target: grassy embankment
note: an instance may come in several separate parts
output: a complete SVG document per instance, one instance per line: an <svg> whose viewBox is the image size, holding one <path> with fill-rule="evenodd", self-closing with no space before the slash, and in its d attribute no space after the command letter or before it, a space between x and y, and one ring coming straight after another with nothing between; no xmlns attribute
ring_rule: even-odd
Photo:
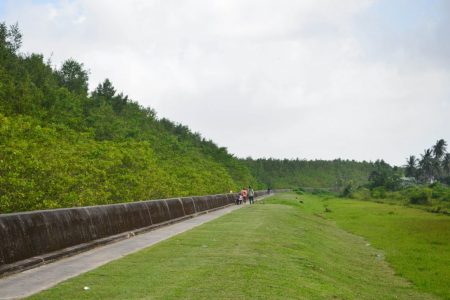
<svg viewBox="0 0 450 300"><path fill-rule="evenodd" d="M166 241L63 283L32 298L35 299L85 298L102 299L123 299L127 298L164 299L179 298L204 299L217 298L236 299L249 298L287 299L291 298L320 299L430 299L435 297L429 291L448 298L448 265L443 264L448 260L450 218L403 207L336 199L326 199L313 196L301 196L302 203L292 194L282 194L268 199L263 203L242 209ZM414 267L433 268L433 272L425 273L431 280L426 285L417 270L412 277L406 269ZM385 260L384 254L396 268L398 272L415 282L423 291L419 290L405 279L396 275ZM371 246L362 238L340 229L336 224L365 236L377 249ZM420 259L405 265L415 252ZM423 221L434 226L425 231ZM329 213L324 212L324 204L330 209ZM415 229L409 232L411 221ZM429 264L429 257L433 258L434 264ZM83 286L89 286L90 290L84 291Z"/></svg>
<svg viewBox="0 0 450 300"><path fill-rule="evenodd" d="M362 236L376 248L384 251L387 260L393 267L398 275L405 277L412 282L420 289L424 291L432 292L446 299L450 299L450 217L443 215L426 212L421 209L407 207L391 204L384 204L371 202L339 199L334 198L328 199L321 199L322 204L332 212L325 213L327 218L335 220L338 226L352 233Z"/></svg>

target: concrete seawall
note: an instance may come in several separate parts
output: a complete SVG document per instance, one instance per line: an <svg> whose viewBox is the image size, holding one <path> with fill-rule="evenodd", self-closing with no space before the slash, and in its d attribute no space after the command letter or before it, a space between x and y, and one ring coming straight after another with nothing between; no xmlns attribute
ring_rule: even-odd
<svg viewBox="0 0 450 300"><path fill-rule="evenodd" d="M202 213L221 208L234 203L238 194L227 194L175 198L86 207L35 211L0 215L0 275L16 272L66 256L117 240L124 239L139 233L189 218ZM254 193L256 197L267 194L267 191L258 191ZM281 192L286 190L276 190Z"/></svg>

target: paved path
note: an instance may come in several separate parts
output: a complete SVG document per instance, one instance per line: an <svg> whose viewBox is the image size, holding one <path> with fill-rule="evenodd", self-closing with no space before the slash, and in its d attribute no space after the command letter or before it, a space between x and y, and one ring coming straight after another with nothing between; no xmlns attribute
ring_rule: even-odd
<svg viewBox="0 0 450 300"><path fill-rule="evenodd" d="M20 299L49 288L63 281L89 271L109 262L145 248L183 232L187 231L195 227L224 215L243 206L228 206L228 207L205 214L177 223L159 228L149 232L138 235L129 239L123 240L87 251L64 259L0 279L0 299ZM267 196L261 196L258 199L259 201Z"/></svg>

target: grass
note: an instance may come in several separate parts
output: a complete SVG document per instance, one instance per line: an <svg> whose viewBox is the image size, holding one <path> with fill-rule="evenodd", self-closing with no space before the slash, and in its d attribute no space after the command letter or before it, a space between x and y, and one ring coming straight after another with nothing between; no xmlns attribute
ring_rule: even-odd
<svg viewBox="0 0 450 300"><path fill-rule="evenodd" d="M398 274L413 282L419 289L436 294L446 299L450 299L450 216L433 214L419 209L409 208L403 206L383 204L365 201L346 200L334 198L326 199L321 199L322 208L316 205L310 209L323 212L326 206L331 212L321 214L328 218L335 220L338 226L350 232L365 237L376 249L382 249L386 256L387 261L391 264Z"/></svg>
<svg viewBox="0 0 450 300"><path fill-rule="evenodd" d="M368 188L360 187L351 192L350 198L357 200L366 200L381 203L404 205L409 207L422 209L430 212L450 215L450 187L439 183L435 183L430 185L415 185L395 191L388 191L383 187L379 187L369 190Z"/></svg>
<svg viewBox="0 0 450 300"><path fill-rule="evenodd" d="M335 222L327 219L323 212L324 204L329 205L339 225L339 203L313 196L301 196L304 203L300 203L294 194L281 194L250 207L246 207L185 233L67 281L32 297L34 299L244 299L434 299L433 295L419 291L405 279L396 275L383 258L383 252L367 245L366 241L337 227ZM86 291L82 290L85 285L91 288Z"/></svg>

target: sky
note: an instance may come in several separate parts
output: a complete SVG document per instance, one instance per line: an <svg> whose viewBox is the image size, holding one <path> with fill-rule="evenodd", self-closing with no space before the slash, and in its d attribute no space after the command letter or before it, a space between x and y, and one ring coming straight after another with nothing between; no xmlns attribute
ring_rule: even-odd
<svg viewBox="0 0 450 300"><path fill-rule="evenodd" d="M410 154L417 155L440 139L450 140L450 0L221 0L130 0L124 1L90 0L40 1L24 0L0 0L0 19L8 24L18 22L23 35L22 53L42 53L57 69L65 59L72 58L83 63L90 72L90 89L94 88L107 77L117 89L144 106L153 108L158 115L186 125L239 157L268 158L333 159L337 158L372 161L382 159L392 164L403 165Z"/></svg>

